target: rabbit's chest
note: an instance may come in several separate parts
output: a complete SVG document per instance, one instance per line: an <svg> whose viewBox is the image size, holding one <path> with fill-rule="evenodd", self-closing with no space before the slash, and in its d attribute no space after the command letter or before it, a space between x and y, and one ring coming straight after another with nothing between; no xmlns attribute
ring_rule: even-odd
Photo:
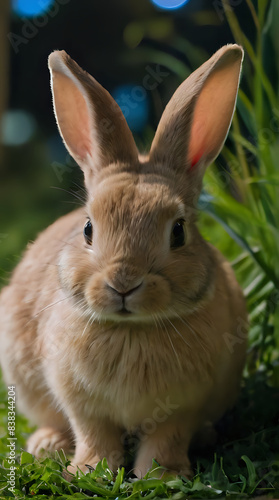
<svg viewBox="0 0 279 500"><path fill-rule="evenodd" d="M131 401L134 397L139 397L146 394L157 394L168 390L171 382L180 380L183 375L177 365L177 360L167 351L159 345L154 345L152 341L148 344L144 335L142 339L116 339L107 339L106 341L93 343L89 349L85 358L76 359L75 368L75 376L82 382L82 386L93 395L101 395L110 400L114 399ZM80 365L80 369L76 368Z"/></svg>
<svg viewBox="0 0 279 500"><path fill-rule="evenodd" d="M124 332L122 327L120 331L109 332L95 337L87 347L79 350L75 349L75 355L69 352L65 359L64 371L60 363L60 367L63 371L63 383L67 383L71 388L71 398L89 417L93 414L103 417L112 416L117 423L127 428L132 428L136 426L146 418L166 418L179 408L196 403L196 399L202 394L203 390L209 384L200 381L210 379L201 376L201 366L206 370L206 363L199 360L194 370L193 362L197 361L191 356L187 344L170 346L165 339L144 330L135 332L128 329Z"/></svg>
<svg viewBox="0 0 279 500"><path fill-rule="evenodd" d="M94 415L100 418L108 418L112 420L118 425L130 430L135 430L145 422L147 426L152 426L153 422L161 422L166 420L177 411L184 411L198 405L198 400L203 399L211 383L210 378L206 381L192 380L175 372L174 368L164 366L163 360L161 366L158 359L153 364L147 360L140 366L137 362L127 364L121 363L121 359L113 367L107 360L100 365L92 363L88 369L88 375L75 372L74 379L74 385L77 389L75 396L75 402L89 418Z"/></svg>

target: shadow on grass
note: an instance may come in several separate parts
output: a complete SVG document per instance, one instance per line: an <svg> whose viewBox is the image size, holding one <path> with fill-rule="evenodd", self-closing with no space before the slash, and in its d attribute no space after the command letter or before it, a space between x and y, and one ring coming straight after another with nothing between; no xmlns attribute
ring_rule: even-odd
<svg viewBox="0 0 279 500"><path fill-rule="evenodd" d="M216 428L218 435L216 445L210 448L191 451L191 460L197 471L203 475L206 479L210 480L214 474L214 468L218 471L219 477L222 470L231 482L242 480L250 483L251 493L257 494L270 493L272 498L279 498L279 388L268 385L265 373L257 372L244 381L241 393L236 406L217 423Z"/></svg>

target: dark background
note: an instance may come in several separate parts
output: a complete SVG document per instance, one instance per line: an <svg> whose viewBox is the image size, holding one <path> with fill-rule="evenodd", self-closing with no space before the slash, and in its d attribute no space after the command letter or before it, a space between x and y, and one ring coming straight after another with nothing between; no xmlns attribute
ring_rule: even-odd
<svg viewBox="0 0 279 500"><path fill-rule="evenodd" d="M50 52L55 49L64 49L111 92L117 84L130 82L140 85L145 74L146 64L156 64L156 52L161 53L161 58L157 53L157 60L161 63L170 56L193 69L196 60L195 48L203 48L205 57L210 55L224 44L234 41L223 12L220 0L189 0L187 4L176 10L165 10L157 8L148 0L108 0L104 2L93 0L63 0L64 6L57 0L53 6L53 12L37 18L29 18L28 27L24 27L27 21L15 15L11 16L11 33L21 36L25 33L31 34L28 42L10 40L11 65L10 70L10 88L9 107L29 110L36 118L40 131L48 136L56 132L50 101L47 59ZM253 39L253 26L245 0L233 0L232 5L245 29L246 36ZM166 87L158 90L164 105L172 93L175 82L170 78ZM154 112L154 101L151 116L151 125L156 126L159 117ZM58 13L54 16L54 6ZM16 46L17 53L12 48Z"/></svg>

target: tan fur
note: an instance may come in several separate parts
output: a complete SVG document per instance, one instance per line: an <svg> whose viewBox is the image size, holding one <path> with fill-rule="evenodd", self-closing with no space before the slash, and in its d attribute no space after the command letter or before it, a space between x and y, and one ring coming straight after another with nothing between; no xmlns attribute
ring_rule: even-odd
<svg viewBox="0 0 279 500"><path fill-rule="evenodd" d="M134 141L119 108L112 107L112 100L100 85L82 70L63 52L55 52L50 56L55 110L60 130L67 147L79 162L84 172L88 198L86 206L60 219L47 229L28 250L13 274L10 285L2 291L0 305L1 329L1 361L6 383L16 385L18 407L40 427L29 439L28 450L38 455L41 448L49 450L61 447L71 450L73 434L76 448L74 462L84 469L86 463L93 465L105 455L114 471L123 461L123 444L128 432L137 434L140 440L136 454L135 469L139 477L146 472L154 458L167 468L182 474L191 474L188 447L194 435L209 421L215 422L236 400L245 357L247 322L244 298L230 267L217 250L203 240L195 226L196 212L194 202L199 191L202 173L212 157L212 146L203 142L204 152L191 170L190 165L197 152L188 149L191 130L199 130L200 103L210 121L216 110L211 108L213 88L210 82L215 79L216 86L222 88L222 78L232 83L224 94L223 112L213 156L217 154L223 143L234 110L242 53L238 46L224 47L190 77L190 87L181 86L165 110L151 149L151 156L136 158ZM172 226L179 219L185 219L186 243L178 248L170 248ZM91 219L93 227L93 245L86 244L83 234L87 216ZM97 123L106 116L113 128L108 141ZM120 314L123 301L130 314ZM69 102L73 96L77 99L78 107ZM120 294L128 293L124 300Z"/></svg>

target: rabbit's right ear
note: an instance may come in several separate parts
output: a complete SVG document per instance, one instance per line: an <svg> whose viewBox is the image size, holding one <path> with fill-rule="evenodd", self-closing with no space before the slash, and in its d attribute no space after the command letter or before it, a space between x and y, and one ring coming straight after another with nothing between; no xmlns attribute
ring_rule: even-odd
<svg viewBox="0 0 279 500"><path fill-rule="evenodd" d="M53 97L55 115L60 133L67 149L83 170L86 178L91 177L95 170L114 162L120 162L129 163L135 161L138 157L138 152L131 132L119 106L105 89L91 76L80 68L68 55L65 51L54 51L49 57L49 67L51 75L51 86Z"/></svg>
<svg viewBox="0 0 279 500"><path fill-rule="evenodd" d="M196 191L201 187L201 182L205 169L217 156L226 138L231 122L235 106L243 56L243 51L241 47L235 44L225 46L218 50L214 55L187 78L176 91L167 106L161 118L151 147L150 158L153 162L164 166L187 176Z"/></svg>

